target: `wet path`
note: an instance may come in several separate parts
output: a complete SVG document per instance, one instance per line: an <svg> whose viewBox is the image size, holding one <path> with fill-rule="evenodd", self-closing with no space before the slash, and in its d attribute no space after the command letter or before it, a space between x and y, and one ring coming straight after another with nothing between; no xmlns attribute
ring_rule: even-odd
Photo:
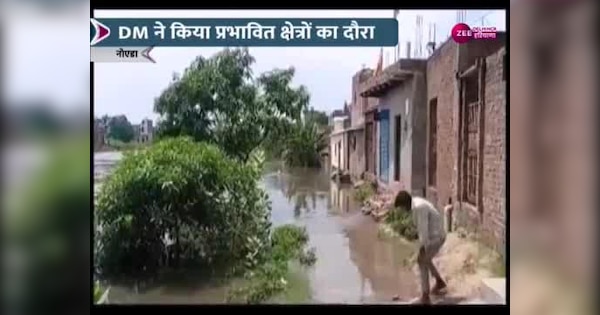
<svg viewBox="0 0 600 315"><path fill-rule="evenodd" d="M304 301L294 301L306 303L370 303L390 301L392 296L397 295L408 298L415 296L417 287L416 277L404 261L412 254L412 246L399 241L383 240L379 238L377 226L370 217L363 216L359 210L359 205L353 200L351 187L341 187L330 181L328 175L322 172L311 170L291 170L281 171L279 165L269 165L261 183L268 194L272 203L272 220L275 225L292 223L305 226L309 232L311 245L316 248L317 260L316 265L302 274L311 297ZM225 288L190 288L186 290L176 290L166 287L158 288L136 295L132 290L117 287L112 290L111 301L125 303L221 303ZM101 175L109 170L110 161L119 158L113 153L102 153L95 157L96 174Z"/></svg>

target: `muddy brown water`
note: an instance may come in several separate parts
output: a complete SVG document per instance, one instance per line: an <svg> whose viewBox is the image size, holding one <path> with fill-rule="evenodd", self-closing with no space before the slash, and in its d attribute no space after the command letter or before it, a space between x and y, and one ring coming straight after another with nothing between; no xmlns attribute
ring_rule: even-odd
<svg viewBox="0 0 600 315"><path fill-rule="evenodd" d="M396 295L407 300L417 295L417 278L405 261L413 252L412 246L401 241L379 238L377 225L371 218L361 214L359 204L353 199L351 187L339 185L331 181L326 171L299 169L285 169L278 164L272 163L267 165L261 184L269 196L272 203L271 220L275 226L290 223L305 226L310 236L310 245L316 249L317 261L315 265L307 269L297 270L302 283L308 293L302 300L282 301L280 303L344 303L353 304L391 302L391 298ZM199 283L195 285L162 285L147 289L142 292L129 287L112 285L109 297L111 303L201 304L206 303L222 303L227 286L213 286ZM94 155L96 186L101 184L102 179L121 158L121 154L114 152L103 152Z"/></svg>

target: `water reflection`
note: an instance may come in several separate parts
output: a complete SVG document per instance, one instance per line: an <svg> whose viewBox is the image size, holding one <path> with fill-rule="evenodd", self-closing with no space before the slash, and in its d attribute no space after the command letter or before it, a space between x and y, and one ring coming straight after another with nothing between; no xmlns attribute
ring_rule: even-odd
<svg viewBox="0 0 600 315"><path fill-rule="evenodd" d="M369 301L389 301L391 296L398 295L405 297L416 296L416 277L407 261L414 253L414 246L398 240L382 240L378 235L377 224L367 217L363 217L359 222L347 225L345 231L349 241L350 257L358 269L370 292L366 293Z"/></svg>
<svg viewBox="0 0 600 315"><path fill-rule="evenodd" d="M359 204L354 198L352 193L352 189L351 185L345 184L339 184L335 182L331 182L330 187L330 199L332 205L330 209L332 213L340 214L349 213L349 212L360 208Z"/></svg>
<svg viewBox="0 0 600 315"><path fill-rule="evenodd" d="M279 218L278 213L283 209L293 207L295 222L302 222L309 231L312 245L316 247L318 262L310 272L311 288L314 300L319 303L362 303L390 301L391 297L398 294L409 298L417 294L415 276L406 262L413 252L412 246L396 240L383 240L378 237L378 225L369 217L362 215L359 203L353 198L353 191L350 185L341 185L332 181L322 173L304 170L288 170L288 172L276 172L275 176L267 181L267 190L273 201L273 218ZM284 205L271 189L278 188L289 205ZM326 203L316 196L326 197ZM330 193L322 195L326 189Z"/></svg>
<svg viewBox="0 0 600 315"><path fill-rule="evenodd" d="M263 178L262 185L269 195L272 205L272 220L277 224L291 223L311 217L320 215L318 209L327 209L331 206L327 193L329 189L327 174L318 170L310 169L284 169L276 164L271 164L267 166L267 171Z"/></svg>

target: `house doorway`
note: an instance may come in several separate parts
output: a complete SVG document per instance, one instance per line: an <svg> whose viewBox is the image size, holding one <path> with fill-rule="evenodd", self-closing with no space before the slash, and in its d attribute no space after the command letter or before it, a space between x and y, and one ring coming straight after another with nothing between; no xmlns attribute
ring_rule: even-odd
<svg viewBox="0 0 600 315"><path fill-rule="evenodd" d="M375 160L374 148L373 147L374 127L372 122L368 122L365 126L365 160L366 170L369 172L375 173L375 168L374 164Z"/></svg>
<svg viewBox="0 0 600 315"><path fill-rule="evenodd" d="M380 171L379 175L381 180L385 183L389 183L389 162L390 154L389 150L390 136L390 123L389 110L383 110L379 113L380 139Z"/></svg>
<svg viewBox="0 0 600 315"><path fill-rule="evenodd" d="M400 171L401 165L400 166L401 157L400 159L401 149L402 145L401 144L402 135L401 131L402 125L402 120L401 115L395 115L395 129L394 136L395 146L394 169L394 181L400 181Z"/></svg>
<svg viewBox="0 0 600 315"><path fill-rule="evenodd" d="M336 150L338 154L337 155L338 159L338 163L337 164L338 170L342 170L341 159L341 153L342 155L341 148L341 142L338 142L337 145L337 150Z"/></svg>

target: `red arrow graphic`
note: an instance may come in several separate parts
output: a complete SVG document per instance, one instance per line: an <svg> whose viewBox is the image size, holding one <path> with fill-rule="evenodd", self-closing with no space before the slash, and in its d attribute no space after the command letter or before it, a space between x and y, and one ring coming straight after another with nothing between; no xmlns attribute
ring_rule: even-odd
<svg viewBox="0 0 600 315"><path fill-rule="evenodd" d="M109 37L110 33L110 29L105 25L94 19L90 19L92 25L94 26L95 30L95 35L92 39L91 43L89 43L93 46L105 39Z"/></svg>

